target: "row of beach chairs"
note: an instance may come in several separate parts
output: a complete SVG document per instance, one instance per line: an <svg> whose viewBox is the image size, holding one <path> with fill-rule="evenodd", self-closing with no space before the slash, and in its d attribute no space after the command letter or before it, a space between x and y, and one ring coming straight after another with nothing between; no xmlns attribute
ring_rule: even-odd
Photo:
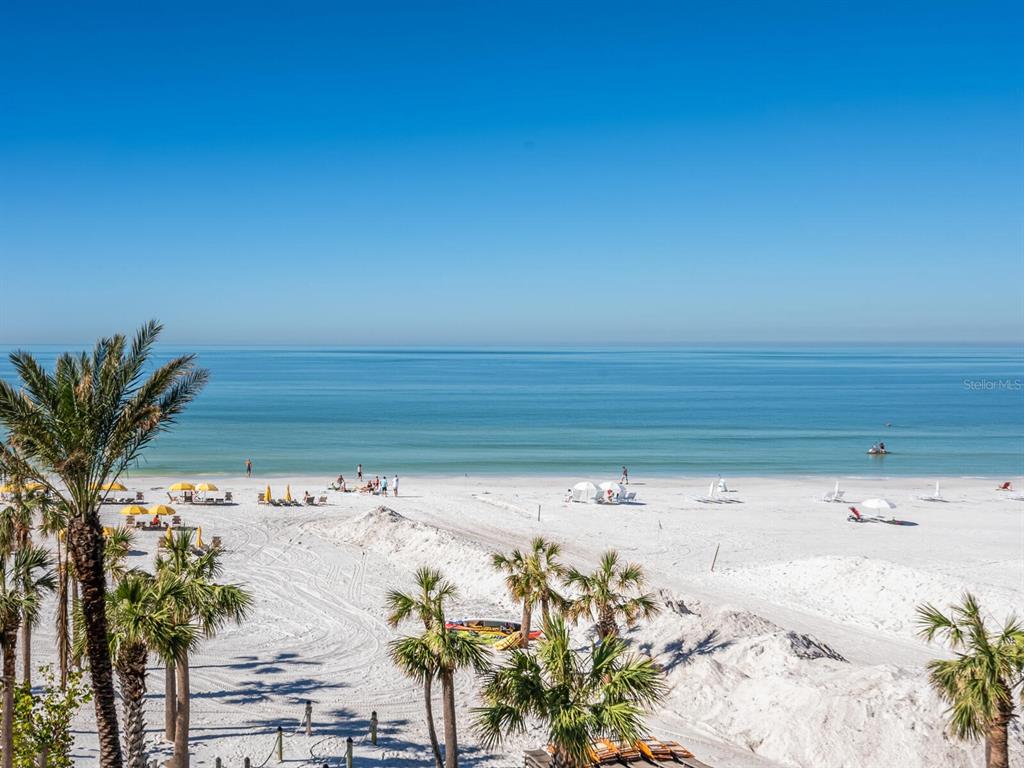
<svg viewBox="0 0 1024 768"><path fill-rule="evenodd" d="M265 499L265 493L259 492L257 499L257 504L268 504L274 506L294 506L299 507L307 505L310 506L320 506L328 504L328 498L326 494L321 495L318 497L311 497L304 502L296 499L289 501L282 499Z"/></svg>
<svg viewBox="0 0 1024 768"><path fill-rule="evenodd" d="M144 502L144 494L141 492L130 492L117 494L112 492L102 499L101 503L106 504L117 504L121 505L134 504Z"/></svg>
<svg viewBox="0 0 1024 768"><path fill-rule="evenodd" d="M199 495L193 492L186 491L178 494L166 493L171 503L181 503L197 505L206 505L233 504L233 497L231 491L226 491L221 495L213 495L206 493Z"/></svg>

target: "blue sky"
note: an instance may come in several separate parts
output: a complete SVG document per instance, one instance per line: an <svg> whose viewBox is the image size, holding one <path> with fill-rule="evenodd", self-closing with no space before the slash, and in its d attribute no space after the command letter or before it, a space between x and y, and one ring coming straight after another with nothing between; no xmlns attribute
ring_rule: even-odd
<svg viewBox="0 0 1024 768"><path fill-rule="evenodd" d="M78 342L160 317L169 342L189 343L446 344L864 341L1020 341L1024 334L1022 57L1015 44L1024 16L1019 5L975 3L364 3L7 4L0 29L0 262L0 343Z"/></svg>

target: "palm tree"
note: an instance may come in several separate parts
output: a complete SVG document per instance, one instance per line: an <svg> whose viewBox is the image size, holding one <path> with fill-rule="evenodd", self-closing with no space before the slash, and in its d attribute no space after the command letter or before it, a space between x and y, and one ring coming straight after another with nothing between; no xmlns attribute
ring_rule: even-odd
<svg viewBox="0 0 1024 768"><path fill-rule="evenodd" d="M540 721L547 730L549 743L555 747L555 764L575 768L591 763L587 749L596 738L609 737L632 743L646 733L644 714L663 699L666 690L661 671L649 657L629 655L624 641L614 636L592 646L586 655L574 650L565 621L561 616L554 616L547 625L544 638L538 642L536 650L515 649L507 662L486 676L483 694L485 706L475 709L477 730L485 746L492 748L501 744L508 736L525 732L531 720Z"/></svg>
<svg viewBox="0 0 1024 768"><path fill-rule="evenodd" d="M395 623L408 616L417 615L423 620L425 629L421 635L401 638L391 643L391 656L408 675L425 682L427 678L439 677L442 691L445 744L444 765L448 768L458 768L458 740L454 692L454 677L459 670L470 668L482 674L489 668L489 650L478 637L449 630L446 625L445 601L458 595L455 587L441 577L437 571L421 568L417 573L417 582L421 590L420 596L413 596L393 591L389 596L389 604L393 606L392 616L399 616ZM428 717L433 718L428 707ZM439 759L435 750L435 760Z"/></svg>
<svg viewBox="0 0 1024 768"><path fill-rule="evenodd" d="M1000 630L991 630L987 627L978 602L972 594L965 593L960 604L952 607L951 613L946 615L932 605L926 604L917 609L921 636L929 641L942 637L956 654L954 659L933 660L928 664L930 684L949 705L951 731L956 738L973 741L984 738L986 745L986 767L991 768L1008 768L1008 725L1014 716L1014 691L1024 688L1024 626L1012 615Z"/></svg>
<svg viewBox="0 0 1024 768"><path fill-rule="evenodd" d="M565 583L576 588L579 594L567 610L568 617L574 621L584 616L590 616L596 623L599 637L602 641L619 633L618 621L622 619L630 629L641 618L649 618L657 614L660 610L652 594L642 592L647 581L641 565L634 563L620 564L618 553L614 550L608 550L602 557L599 567L592 574L584 574L575 569L569 569Z"/></svg>
<svg viewBox="0 0 1024 768"><path fill-rule="evenodd" d="M135 534L133 530L124 526L118 526L110 531L106 536L104 552L104 564L105 570L112 582L116 585L130 572L125 565L135 539Z"/></svg>
<svg viewBox="0 0 1024 768"><path fill-rule="evenodd" d="M106 582L103 567L104 545L98 513L102 484L116 480L139 456L156 435L168 428L204 385L208 373L194 367L193 356L178 357L146 373L148 359L162 327L154 321L142 326L130 344L122 334L99 340L90 354L62 354L51 374L26 351L13 352L9 358L20 380L20 388L0 380L0 427L8 431L8 444L0 443L0 466L11 475L40 483L68 510L68 546L74 563L80 590L95 706L101 768L122 768L112 670L107 637L105 602Z"/></svg>
<svg viewBox="0 0 1024 768"><path fill-rule="evenodd" d="M520 632L520 647L528 647L531 628L532 612L534 604L539 598L536 587L537 581L537 571L530 556L515 548L508 556L497 552L492 555L492 565L498 571L504 574L506 587L511 597L522 604Z"/></svg>
<svg viewBox="0 0 1024 768"><path fill-rule="evenodd" d="M37 614L42 592L54 589L55 579L50 566L49 552L33 545L11 551L6 549L0 550L0 645L2 649L3 689L3 712L0 726L3 748L3 768L13 768L13 726L16 647L19 627L26 615Z"/></svg>
<svg viewBox="0 0 1024 768"><path fill-rule="evenodd" d="M563 582L567 572L566 567L558 560L561 555L561 545L538 536L533 539L531 545L531 556L533 565L536 570L536 582L535 587L541 607L543 625L548 623L551 617L551 606L560 611L565 609L567 602L556 588L556 584Z"/></svg>
<svg viewBox="0 0 1024 768"><path fill-rule="evenodd" d="M444 579L439 571L422 566L416 571L415 582L418 589L417 593L404 593L397 590L389 591L387 598L389 626L396 627L411 616L421 620L425 631L429 631L444 601L457 592L454 585ZM433 716L432 684L436 674L432 656L423 642L412 642L420 638L406 638L410 642L398 641L391 646L392 661L407 675L423 684L427 726L436 768L442 768L442 759Z"/></svg>
<svg viewBox="0 0 1024 768"><path fill-rule="evenodd" d="M192 548L192 531L182 531L173 537L163 554L158 554L156 565L158 578L170 578L181 582L181 597L175 610L175 616L179 623L197 625L200 636L210 638L221 628L230 622L239 623L246 617L252 602L250 594L241 586L234 584L222 584L215 581L222 573L219 551L213 549L198 553ZM187 651L173 657L175 673L174 738L174 763L176 768L189 768L190 757L188 749L190 710L189 655Z"/></svg>
<svg viewBox="0 0 1024 768"><path fill-rule="evenodd" d="M124 576L107 598L111 650L123 700L123 729L126 768L145 768L147 764L144 743L144 713L143 702L146 689L146 666L149 652L154 652L166 661L186 654L196 640L196 627L178 620L177 610L184 597L183 584L174 578L154 579L150 574L133 570Z"/></svg>
<svg viewBox="0 0 1024 768"><path fill-rule="evenodd" d="M561 609L565 607L566 602L554 586L566 576L566 569L558 560L562 550L559 545L538 536L532 540L530 549L525 553L517 549L508 555L498 553L492 554L492 566L505 576L506 586L511 596L522 604L522 617L520 647L528 647L533 609L538 603L541 607L543 624L549 620L551 606Z"/></svg>
<svg viewBox="0 0 1024 768"><path fill-rule="evenodd" d="M59 682L61 690L65 690L67 685L71 651L70 642L70 628L68 603L69 597L69 583L72 569L64 543L67 537L67 510L63 504L49 504L42 512L42 519L40 529L44 536L53 536L55 540L55 547L57 571L57 599L56 620L57 646L59 665Z"/></svg>
<svg viewBox="0 0 1024 768"><path fill-rule="evenodd" d="M31 541L31 535L35 512L40 509L45 515L45 509L49 504L45 492L40 488L23 485L16 478L10 502L0 513L0 548L9 553L28 546ZM38 601L32 601L26 605L26 611L21 618L21 642L23 683L31 687L31 632L38 615Z"/></svg>

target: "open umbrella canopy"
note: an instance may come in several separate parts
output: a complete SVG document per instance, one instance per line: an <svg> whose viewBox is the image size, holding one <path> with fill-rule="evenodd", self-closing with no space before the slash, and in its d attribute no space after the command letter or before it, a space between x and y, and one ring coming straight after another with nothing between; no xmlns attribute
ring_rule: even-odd
<svg viewBox="0 0 1024 768"><path fill-rule="evenodd" d="M877 510L892 510L896 508L896 504L887 499L881 498L872 498L863 501L861 506L868 509Z"/></svg>
<svg viewBox="0 0 1024 768"><path fill-rule="evenodd" d="M128 516L144 515L148 514L148 510L144 506L138 505L131 505L121 508L120 514Z"/></svg>
<svg viewBox="0 0 1024 768"><path fill-rule="evenodd" d="M175 515L175 510L169 506L161 504L148 508L148 514L159 516Z"/></svg>
<svg viewBox="0 0 1024 768"><path fill-rule="evenodd" d="M193 484L185 482L179 482L170 486L168 490L175 491L194 491L195 487Z"/></svg>
<svg viewBox="0 0 1024 768"><path fill-rule="evenodd" d="M44 487L41 483L35 482L31 482L20 486L11 482L0 486L0 493L30 492L42 489Z"/></svg>
<svg viewBox="0 0 1024 768"><path fill-rule="evenodd" d="M195 488L195 490L202 491L218 491L219 489L215 484L207 482L198 484Z"/></svg>
<svg viewBox="0 0 1024 768"><path fill-rule="evenodd" d="M112 491L127 491L127 489L124 485L119 482L114 482L112 483L108 483L98 486L98 488L95 486L92 488L107 492Z"/></svg>

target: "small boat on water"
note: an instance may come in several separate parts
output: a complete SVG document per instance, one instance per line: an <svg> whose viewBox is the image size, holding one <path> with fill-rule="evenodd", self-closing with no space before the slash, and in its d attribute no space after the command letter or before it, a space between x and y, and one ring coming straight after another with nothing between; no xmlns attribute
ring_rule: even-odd
<svg viewBox="0 0 1024 768"><path fill-rule="evenodd" d="M517 622L499 619L472 619L457 619L446 622L446 628L452 631L476 635L485 641L502 649L508 648L508 639L514 636L517 642L520 636L521 624ZM541 635L541 630L531 630L528 637L532 641L538 639Z"/></svg>

